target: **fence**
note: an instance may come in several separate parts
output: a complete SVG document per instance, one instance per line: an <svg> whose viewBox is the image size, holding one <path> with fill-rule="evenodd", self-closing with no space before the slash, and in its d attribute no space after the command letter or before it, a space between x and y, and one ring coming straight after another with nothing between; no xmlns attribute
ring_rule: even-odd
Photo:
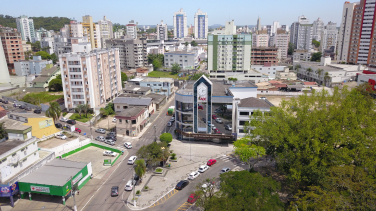
<svg viewBox="0 0 376 211"><path fill-rule="evenodd" d="M295 96L304 95L305 93L303 92L289 92L273 91L262 91L258 90L257 93L259 95L270 95L287 96ZM310 93L308 93L306 94L310 95Z"/></svg>
<svg viewBox="0 0 376 211"><path fill-rule="evenodd" d="M50 150L54 152L56 157L62 156L62 155L80 148L90 143L90 139L87 139L83 141L80 141L79 138L77 138L65 144L49 149Z"/></svg>

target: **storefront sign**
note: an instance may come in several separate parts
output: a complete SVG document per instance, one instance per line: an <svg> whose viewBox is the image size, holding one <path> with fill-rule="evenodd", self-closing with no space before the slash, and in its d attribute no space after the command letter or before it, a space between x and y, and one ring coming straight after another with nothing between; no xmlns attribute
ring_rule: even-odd
<svg viewBox="0 0 376 211"><path fill-rule="evenodd" d="M75 177L72 181L73 185L80 181L80 180L83 176L81 172L80 174Z"/></svg>
<svg viewBox="0 0 376 211"><path fill-rule="evenodd" d="M35 186L29 186L31 187L31 191L38 192L50 193L50 191L49 187Z"/></svg>
<svg viewBox="0 0 376 211"><path fill-rule="evenodd" d="M10 186L0 186L0 197L10 197L10 196L15 194L18 193L18 185L19 184L15 183Z"/></svg>

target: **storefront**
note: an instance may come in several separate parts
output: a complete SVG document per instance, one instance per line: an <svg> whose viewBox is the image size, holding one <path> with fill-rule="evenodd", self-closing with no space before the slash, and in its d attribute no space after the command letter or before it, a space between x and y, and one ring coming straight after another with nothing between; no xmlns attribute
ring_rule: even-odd
<svg viewBox="0 0 376 211"><path fill-rule="evenodd" d="M14 196L18 194L19 193L19 189L17 181L16 183L9 185L0 185L0 197L9 197L10 199L10 204L13 208L14 206Z"/></svg>

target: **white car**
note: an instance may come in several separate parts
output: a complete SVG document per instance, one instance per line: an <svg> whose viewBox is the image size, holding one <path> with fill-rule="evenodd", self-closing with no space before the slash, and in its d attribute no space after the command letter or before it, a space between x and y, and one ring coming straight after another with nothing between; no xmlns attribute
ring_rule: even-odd
<svg viewBox="0 0 376 211"><path fill-rule="evenodd" d="M133 188L133 184L132 180L129 180L126 185L125 188L126 191L131 191Z"/></svg>
<svg viewBox="0 0 376 211"><path fill-rule="evenodd" d="M65 135L61 134L56 134L55 137L63 140L66 140L67 138Z"/></svg>
<svg viewBox="0 0 376 211"><path fill-rule="evenodd" d="M193 172L189 175L188 179L192 180L199 176L201 174L198 172Z"/></svg>
<svg viewBox="0 0 376 211"><path fill-rule="evenodd" d="M168 122L167 126L170 127L173 125L173 122Z"/></svg>
<svg viewBox="0 0 376 211"><path fill-rule="evenodd" d="M110 151L104 151L103 154L105 156L109 156L116 157L117 155L117 153Z"/></svg>
<svg viewBox="0 0 376 211"><path fill-rule="evenodd" d="M68 121L68 119L64 117L62 117L61 116L60 121L64 122Z"/></svg>
<svg viewBox="0 0 376 211"><path fill-rule="evenodd" d="M171 117L170 122L174 122L175 121L175 117Z"/></svg>
<svg viewBox="0 0 376 211"><path fill-rule="evenodd" d="M202 173L209 169L209 166L207 165L201 165L199 168L198 172Z"/></svg>
<svg viewBox="0 0 376 211"><path fill-rule="evenodd" d="M129 142L125 142L124 145L127 149L131 149L132 148L132 144Z"/></svg>
<svg viewBox="0 0 376 211"><path fill-rule="evenodd" d="M112 118L114 119L111 121L116 123L117 119L116 118Z"/></svg>
<svg viewBox="0 0 376 211"><path fill-rule="evenodd" d="M137 158L137 156L131 156L128 161L128 165L129 164L133 165L134 163Z"/></svg>

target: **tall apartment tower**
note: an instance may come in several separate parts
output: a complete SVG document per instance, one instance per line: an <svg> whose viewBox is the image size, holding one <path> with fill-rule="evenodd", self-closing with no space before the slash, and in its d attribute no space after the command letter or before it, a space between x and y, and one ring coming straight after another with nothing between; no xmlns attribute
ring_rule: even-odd
<svg viewBox="0 0 376 211"><path fill-rule="evenodd" d="M207 13L202 12L199 8L198 10L195 14L194 19L194 35L195 39L207 39L208 31L208 17Z"/></svg>
<svg viewBox="0 0 376 211"><path fill-rule="evenodd" d="M59 61L61 66L61 70L65 103L66 108L73 109L80 104L87 104L97 112L99 112L98 108L104 106L108 100L111 100L121 93L122 88L120 71L119 54L119 49L96 49L88 53L70 53L59 55Z"/></svg>
<svg viewBox="0 0 376 211"><path fill-rule="evenodd" d="M277 33L277 31L280 27L280 23L278 21L274 21L273 24L271 34L272 32L272 35Z"/></svg>
<svg viewBox="0 0 376 211"><path fill-rule="evenodd" d="M15 70L14 63L25 59L22 43L21 33L15 31L9 30L5 30L7 31L1 31L0 33L0 37L2 41L0 44L2 44L2 49L4 53L8 68L8 69L9 74L15 74Z"/></svg>
<svg viewBox="0 0 376 211"><path fill-rule="evenodd" d="M348 56L349 50L350 40L354 10L355 6L360 3L359 2L353 3L346 1L344 4L343 9L342 18L338 36L337 61L342 63L343 62L347 63Z"/></svg>
<svg viewBox="0 0 376 211"><path fill-rule="evenodd" d="M10 82L9 69L8 71L7 61L5 57L4 50L3 48L1 36L0 37L0 72L1 76L0 79L0 83L8 83Z"/></svg>
<svg viewBox="0 0 376 211"><path fill-rule="evenodd" d="M126 26L126 34L128 38L137 39L137 24L135 24L134 20L131 20Z"/></svg>
<svg viewBox="0 0 376 211"><path fill-rule="evenodd" d="M82 22L83 36L87 36L91 44L91 48L93 49L97 48L101 48L101 36L100 29L99 25L94 23L92 17L88 15L82 17L83 21Z"/></svg>
<svg viewBox="0 0 376 211"><path fill-rule="evenodd" d="M35 31L34 26L33 19L29 18L26 16L20 16L20 17L16 19L17 29L21 34L22 40L29 41L31 42L34 37L35 39Z"/></svg>
<svg viewBox="0 0 376 211"><path fill-rule="evenodd" d="M337 28L336 23L332 22L329 22L324 28L321 33L321 39L320 50L323 54L324 52L324 51L331 48L332 47L334 47L334 52L336 52L336 48L338 35L338 31Z"/></svg>
<svg viewBox="0 0 376 211"><path fill-rule="evenodd" d="M234 20L230 21L227 21L225 24L225 35L235 35L236 33L236 26L234 22Z"/></svg>
<svg viewBox="0 0 376 211"><path fill-rule="evenodd" d="M100 31L101 37L101 46L102 48L106 48L106 40L108 39L112 39L113 37L113 25L111 21L106 18L106 16L104 16L103 20L99 20L98 23Z"/></svg>
<svg viewBox="0 0 376 211"><path fill-rule="evenodd" d="M312 36L313 24L310 24L308 19L304 16L300 16L299 19L298 35L297 40L297 49L300 50L307 50L308 52L311 50L312 42Z"/></svg>
<svg viewBox="0 0 376 211"><path fill-rule="evenodd" d="M294 44L294 49L298 48L297 47L298 33L300 23L298 22L293 22L290 29L290 42Z"/></svg>
<svg viewBox="0 0 376 211"><path fill-rule="evenodd" d="M167 24L164 24L163 21L163 19L160 24L157 24L156 30L157 36L157 40L168 40L168 29Z"/></svg>
<svg viewBox="0 0 376 211"><path fill-rule="evenodd" d="M253 34L252 35L252 47L269 47L269 40L270 36L267 34L255 33ZM259 32L261 32L260 30Z"/></svg>
<svg viewBox="0 0 376 211"><path fill-rule="evenodd" d="M180 9L179 11L174 13L173 19L174 33L174 38L182 38L187 37L188 33L187 22L187 18L186 13L182 10L184 9Z"/></svg>
<svg viewBox="0 0 376 211"><path fill-rule="evenodd" d="M321 34L323 30L325 25L323 21L319 18L317 20L313 22L313 28L312 35L312 39L314 39L318 41L321 41Z"/></svg>
<svg viewBox="0 0 376 211"><path fill-rule="evenodd" d="M261 21L261 20L258 16L257 23L257 31L258 31L262 30Z"/></svg>
<svg viewBox="0 0 376 211"><path fill-rule="evenodd" d="M278 58L279 60L283 59L287 59L288 51L288 46L290 39L290 35L284 31L282 30L280 34L279 31L273 36L273 40L271 41L272 45L273 46L278 48Z"/></svg>

